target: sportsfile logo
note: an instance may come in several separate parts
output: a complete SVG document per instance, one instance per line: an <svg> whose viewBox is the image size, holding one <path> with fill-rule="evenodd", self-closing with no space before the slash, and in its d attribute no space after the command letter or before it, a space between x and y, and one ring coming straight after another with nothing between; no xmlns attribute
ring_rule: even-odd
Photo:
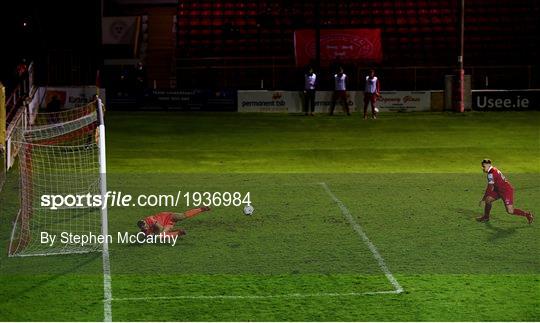
<svg viewBox="0 0 540 323"><path fill-rule="evenodd" d="M251 204L251 192L192 192L179 190L175 195L171 194L142 194L135 197L130 194L126 194L119 191L108 191L104 194L71 194L63 195L57 194L51 195L45 194L40 197L40 206L51 210L55 210L73 208L90 208L123 207L178 207L184 205L188 207L211 206L232 206L237 207L246 204Z"/></svg>

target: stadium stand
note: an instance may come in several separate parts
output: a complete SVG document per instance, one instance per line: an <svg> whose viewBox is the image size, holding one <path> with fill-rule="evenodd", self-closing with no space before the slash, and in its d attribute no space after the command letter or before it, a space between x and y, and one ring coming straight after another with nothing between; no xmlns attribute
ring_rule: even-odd
<svg viewBox="0 0 540 323"><path fill-rule="evenodd" d="M443 85L440 75L453 73L458 50L458 10L456 2L438 0L430 1L413 1L409 0L391 1L312 1L296 0L291 2L269 1L208 1L187 0L180 3L177 11L178 71L179 83L185 87L194 87L215 75L225 78L221 86L251 88L261 79L272 80L268 85L289 88L295 87L290 70L294 65L293 31L299 28L312 28L319 24L321 28L378 28L382 29L383 61L378 68L385 68L385 87L400 89L441 89ZM473 73L473 84L478 88L484 86L486 76L491 80L490 85L497 86L500 75L514 75L516 80L513 86L520 88L538 87L538 72L540 4L533 0L497 0L472 0L466 2L465 15L465 65L468 73Z"/></svg>

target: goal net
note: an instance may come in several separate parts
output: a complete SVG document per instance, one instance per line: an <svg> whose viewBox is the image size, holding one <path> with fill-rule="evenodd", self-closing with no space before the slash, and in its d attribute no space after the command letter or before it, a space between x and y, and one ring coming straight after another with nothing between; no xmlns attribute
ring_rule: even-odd
<svg viewBox="0 0 540 323"><path fill-rule="evenodd" d="M96 241L82 242L73 237L81 236L98 235L102 233L102 208L86 198L82 199L78 196L93 196L102 195L104 176L100 176L100 161L104 162L104 140L99 140L102 116L101 103L99 99L83 106L65 111L39 114L31 127L20 129L14 139L17 143L19 151L20 193L20 208L13 227L9 249L9 256L28 256L79 253L101 251L101 244Z"/></svg>

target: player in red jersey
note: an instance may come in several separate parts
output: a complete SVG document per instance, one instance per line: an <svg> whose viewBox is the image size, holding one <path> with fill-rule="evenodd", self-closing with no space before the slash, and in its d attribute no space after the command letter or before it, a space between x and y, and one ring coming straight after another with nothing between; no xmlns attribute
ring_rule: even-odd
<svg viewBox="0 0 540 323"><path fill-rule="evenodd" d="M188 210L182 213L168 212L162 212L155 214L137 222L137 225L140 229L145 235L157 235L161 234L168 235L174 235L181 236L187 234L183 229L179 229L173 230L174 225L179 221L189 218L193 217L203 212L211 210L206 206L203 207Z"/></svg>
<svg viewBox="0 0 540 323"><path fill-rule="evenodd" d="M481 163L483 172L487 173L488 184L483 197L480 202L480 206L483 201L485 203L484 214L482 217L477 218L477 221L482 222L487 222L490 218L490 211L492 207L492 203L496 200L500 198L503 200L507 213L518 216L524 216L530 225L534 219L533 213L514 208L513 203L513 188L502 173L497 168L493 167L490 159L484 159Z"/></svg>

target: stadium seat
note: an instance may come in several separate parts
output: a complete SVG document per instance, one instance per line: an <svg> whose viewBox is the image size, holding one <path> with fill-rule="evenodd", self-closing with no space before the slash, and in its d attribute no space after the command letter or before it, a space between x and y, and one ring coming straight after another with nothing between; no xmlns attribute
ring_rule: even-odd
<svg viewBox="0 0 540 323"><path fill-rule="evenodd" d="M311 27L314 22L316 3L306 0L296 0L287 4L266 0L258 1L246 0L236 1L230 0L202 1L189 0L178 3L178 44L185 47L189 44L195 46L188 51L181 50L178 55L240 57L279 55L294 63L293 33L297 29ZM320 3L320 17L323 28L378 28L382 29L383 66L404 66L422 64L445 66L455 63L457 47L457 3L443 0L397 0L365 1L345 0L334 2L325 1ZM538 27L539 9L524 5L532 1L499 0L495 2L488 0L467 1L465 18L466 32L465 46L467 64L487 64L504 60L506 64L518 64L534 60L539 54ZM222 27L228 21L236 27L236 33L226 35ZM265 13L265 18L261 24L261 13Z"/></svg>

